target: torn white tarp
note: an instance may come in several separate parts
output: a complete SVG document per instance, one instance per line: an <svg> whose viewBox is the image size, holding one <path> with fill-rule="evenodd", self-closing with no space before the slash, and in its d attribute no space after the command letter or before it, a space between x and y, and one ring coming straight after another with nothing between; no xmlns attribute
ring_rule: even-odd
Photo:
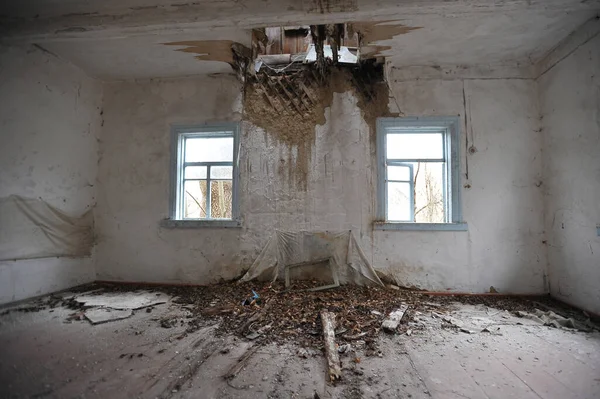
<svg viewBox="0 0 600 399"><path fill-rule="evenodd" d="M276 231L246 274L242 277L241 281L248 281L253 279L274 280L284 275L285 266L322 259L329 258L331 267L338 273L340 284L375 285L383 285L358 243L351 231L337 232L309 232L305 231L295 232ZM298 271L300 275L295 278L328 278L329 269L320 265L315 265L314 269L304 268Z"/></svg>
<svg viewBox="0 0 600 399"><path fill-rule="evenodd" d="M93 235L92 231L93 219L91 210L78 217L69 216L39 199L30 199L12 195L8 197L0 198L0 260L26 259L59 256L86 256L90 255L93 242Z"/></svg>

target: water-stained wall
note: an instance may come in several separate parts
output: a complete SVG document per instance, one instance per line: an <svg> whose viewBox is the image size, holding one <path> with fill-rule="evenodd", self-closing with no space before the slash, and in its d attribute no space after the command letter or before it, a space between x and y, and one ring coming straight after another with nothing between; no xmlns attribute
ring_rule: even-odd
<svg viewBox="0 0 600 399"><path fill-rule="evenodd" d="M395 99L389 99L389 112L399 112L407 116L436 115L459 115L462 122L461 164L463 179L463 215L470 228L465 232L373 231L372 223L375 218L376 186L374 134L352 89L332 93L330 105L324 110L325 123L316 125L314 134L308 135L310 151L305 150L307 144L283 139L288 132L268 132L252 123L242 110L242 87L233 76L209 76L190 79L125 82L104 84L104 127L101 138L98 183L99 196L95 216L98 239L96 265L99 279L141 281L208 283L237 276L252 263L274 230L354 230L373 266L395 276L400 284L428 289L482 292L493 286L501 292L540 293L545 291L545 249L543 245L543 218L541 180L541 143L535 82L528 80L401 80L393 68L389 83ZM168 216L169 182L169 125L241 120L241 228L163 229L158 222ZM306 165L306 184L297 184L297 165ZM467 156L467 144L474 152Z"/></svg>
<svg viewBox="0 0 600 399"><path fill-rule="evenodd" d="M545 220L548 242L549 275L551 294L562 300L596 313L600 313L600 192L600 34L596 34L592 39L578 46L566 57L553 66L538 79L543 124L544 174L546 216Z"/></svg>
<svg viewBox="0 0 600 399"><path fill-rule="evenodd" d="M95 185L98 157L98 133L101 123L101 84L87 77L81 70L38 47L0 47L0 100L0 199L14 195L39 201L44 208L60 211L65 217L63 221L68 224L68 216L78 217L91 210L95 203ZM60 220L46 220L55 226L34 227L43 224L31 214L31 241L27 236L24 226L13 225L8 217L0 221L0 236L15 238L20 248L8 248L5 240L0 246L7 253L19 253L18 260L0 260L0 303L9 302L66 288L94 280L95 275L91 258L91 241L88 233L86 248L74 252L58 248L51 257L39 245L40 236L45 234L53 240L68 242L74 237L66 237ZM90 216L87 233L92 228Z"/></svg>

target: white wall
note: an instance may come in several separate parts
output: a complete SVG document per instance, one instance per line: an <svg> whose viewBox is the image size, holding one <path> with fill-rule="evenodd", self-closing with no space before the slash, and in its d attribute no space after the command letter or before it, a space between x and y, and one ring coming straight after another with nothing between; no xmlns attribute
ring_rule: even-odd
<svg viewBox="0 0 600 399"><path fill-rule="evenodd" d="M95 198L95 182L97 170L97 136L100 123L101 85L73 66L34 46L25 48L5 47L0 48L0 196L18 195L33 198L39 198L70 215L77 216L94 206ZM0 304L62 289L94 280L95 276L92 259L47 258L0 262Z"/></svg>
<svg viewBox="0 0 600 399"><path fill-rule="evenodd" d="M515 79L473 80L439 80L394 82L391 87L401 108L408 115L460 115L463 122L461 150L462 175L463 190L462 194L464 219L469 225L469 232L375 232L375 263L382 267L389 267L403 281L426 289L483 292L494 286L499 292L522 293L541 293L545 291L546 252L543 243L543 206L541 189L537 186L541 180L541 144L535 83L529 80ZM470 147L477 149L474 154L465 155L467 137ZM463 126L466 107L467 127Z"/></svg>
<svg viewBox="0 0 600 399"><path fill-rule="evenodd" d="M332 106L327 111L327 124L318 127L312 151L307 191L298 188L291 177L296 151L281 144L274 137L245 122L242 131L241 172L241 209L243 224L242 229L221 229L169 230L158 227L160 220L168 216L169 180L169 125L241 120L241 88L233 76L113 83L104 85L105 124L102 134L98 184L99 196L95 216L98 236L96 267L99 279L139 281L208 283L237 276L252 263L274 229L295 230L354 230L375 267L393 273L401 283L427 289L484 292L492 285L501 292L524 293L545 293L546 250L543 244L543 218L541 180L541 142L535 81L527 80L416 80L397 82L391 74L393 92L406 115L460 115L463 127L461 150L465 149L464 115L466 107L469 139L478 150L468 157L470 188L463 190L464 217L469 226L469 232L395 232L373 231L372 224L375 214L375 148L354 96L349 93L335 94ZM466 172L464 152L462 169Z"/></svg>
<svg viewBox="0 0 600 399"><path fill-rule="evenodd" d="M549 269L551 295L600 315L600 239L597 235L596 225L600 223L600 34L560 61L538 79L543 126L544 154L544 178Z"/></svg>

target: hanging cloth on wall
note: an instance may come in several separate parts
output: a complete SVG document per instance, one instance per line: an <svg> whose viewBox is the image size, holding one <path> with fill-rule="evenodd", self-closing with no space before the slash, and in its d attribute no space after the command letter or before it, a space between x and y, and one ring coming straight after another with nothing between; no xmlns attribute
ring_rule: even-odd
<svg viewBox="0 0 600 399"><path fill-rule="evenodd" d="M93 216L91 210L78 217L70 216L40 199L31 199L13 195L0 199L0 260L9 260L26 259L61 256L78 257L90 255L93 242Z"/></svg>

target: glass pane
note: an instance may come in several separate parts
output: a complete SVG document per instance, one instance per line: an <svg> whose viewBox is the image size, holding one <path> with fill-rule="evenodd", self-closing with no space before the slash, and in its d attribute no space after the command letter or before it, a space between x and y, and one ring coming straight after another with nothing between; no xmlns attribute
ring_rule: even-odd
<svg viewBox="0 0 600 399"><path fill-rule="evenodd" d="M410 221L412 205L410 202L410 183L401 183L391 182L387 184L387 220L392 221Z"/></svg>
<svg viewBox="0 0 600 399"><path fill-rule="evenodd" d="M232 180L227 180L225 181L211 181L211 218L216 219L232 219Z"/></svg>
<svg viewBox="0 0 600 399"><path fill-rule="evenodd" d="M422 162L414 164L415 210L415 221L421 223L445 223L444 194L444 186L446 183L444 177L444 172L445 164L438 162Z"/></svg>
<svg viewBox="0 0 600 399"><path fill-rule="evenodd" d="M183 217L195 219L206 218L206 190L207 184L205 180L184 181L184 191L183 196L184 200L183 209Z"/></svg>
<svg viewBox="0 0 600 399"><path fill-rule="evenodd" d="M211 179L232 179L232 175L233 167L231 166L212 166L211 169Z"/></svg>
<svg viewBox="0 0 600 399"><path fill-rule="evenodd" d="M395 180L410 181L410 168L406 166L388 166L387 169L387 179L390 180Z"/></svg>
<svg viewBox="0 0 600 399"><path fill-rule="evenodd" d="M443 133L428 133L416 134L408 133L406 134L387 134L387 159L443 159Z"/></svg>
<svg viewBox="0 0 600 399"><path fill-rule="evenodd" d="M189 166L185 168L184 178L187 179L206 179L207 177L207 167L205 166Z"/></svg>
<svg viewBox="0 0 600 399"><path fill-rule="evenodd" d="M224 138L190 138L186 139L185 150L185 162L206 162L233 161L233 137L226 137Z"/></svg>

